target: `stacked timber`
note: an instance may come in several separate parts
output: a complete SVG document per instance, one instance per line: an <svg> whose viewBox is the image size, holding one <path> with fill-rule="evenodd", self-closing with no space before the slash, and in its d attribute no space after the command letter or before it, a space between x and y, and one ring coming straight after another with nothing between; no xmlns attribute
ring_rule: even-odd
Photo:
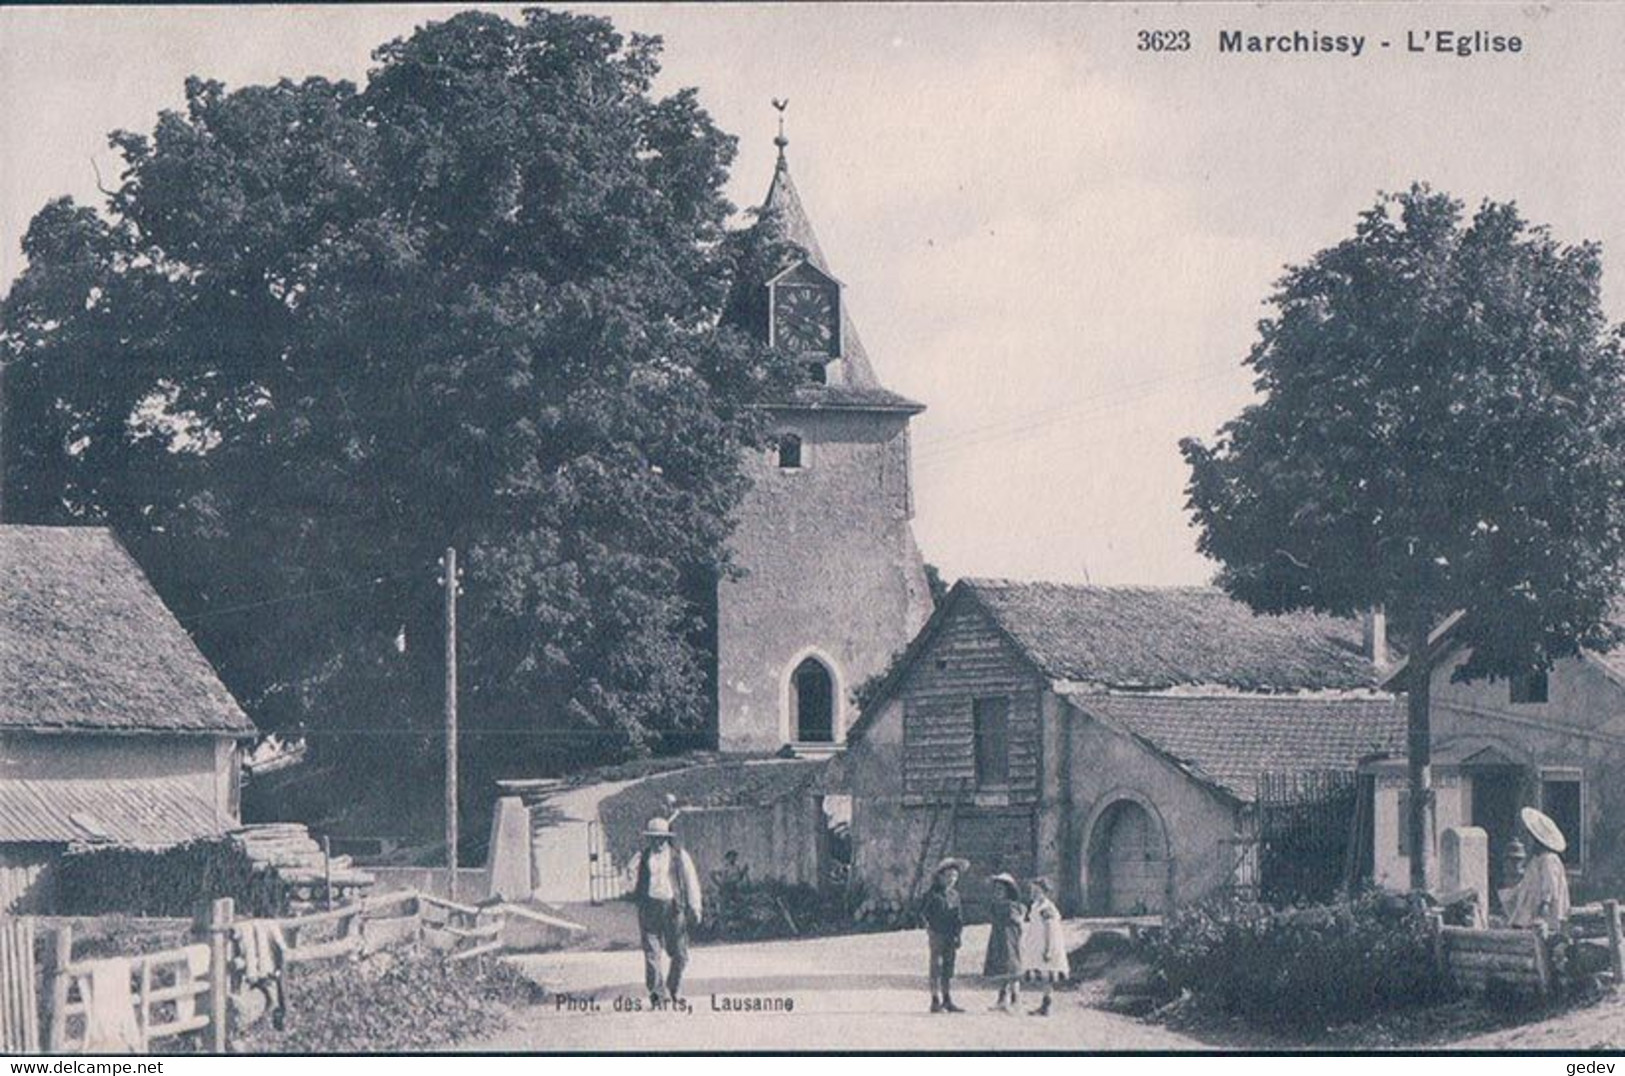
<svg viewBox="0 0 1625 1076"><path fill-rule="evenodd" d="M290 910L296 914L322 907L347 903L364 897L375 881L374 876L356 868L348 855L328 857L305 825L297 823L269 823L244 826L230 833L231 839L242 848L257 868L275 872L288 887Z"/></svg>
<svg viewBox="0 0 1625 1076"><path fill-rule="evenodd" d="M1546 997L1552 989L1552 972L1544 928L1479 929L1440 925L1434 920L1436 960L1459 987L1472 993L1479 993L1496 986Z"/></svg>

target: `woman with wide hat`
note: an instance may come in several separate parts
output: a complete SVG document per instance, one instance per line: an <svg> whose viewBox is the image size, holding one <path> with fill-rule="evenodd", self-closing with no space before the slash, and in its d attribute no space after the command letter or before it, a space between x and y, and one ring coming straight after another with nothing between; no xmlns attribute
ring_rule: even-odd
<svg viewBox="0 0 1625 1076"><path fill-rule="evenodd" d="M1533 842L1533 853L1528 860L1521 879L1504 900L1509 924L1516 927L1544 924L1555 931L1570 914L1570 901L1567 874L1561 855L1566 850L1567 842L1561 830L1549 816L1531 806L1520 811L1520 819Z"/></svg>
<svg viewBox="0 0 1625 1076"><path fill-rule="evenodd" d="M989 878L994 890L990 906L990 932L983 974L999 984L998 998L993 1008L1005 1012L1017 1012L1022 971L1022 928L1026 910L1020 899L1020 890L1015 878L1002 872Z"/></svg>
<svg viewBox="0 0 1625 1076"><path fill-rule="evenodd" d="M922 903L921 915L926 927L929 950L929 976L932 1013L954 1013L964 1011L953 1002L951 991L957 953L961 943L963 920L961 897L957 890L957 881L969 864L963 859L950 857L941 860L933 872L932 885Z"/></svg>

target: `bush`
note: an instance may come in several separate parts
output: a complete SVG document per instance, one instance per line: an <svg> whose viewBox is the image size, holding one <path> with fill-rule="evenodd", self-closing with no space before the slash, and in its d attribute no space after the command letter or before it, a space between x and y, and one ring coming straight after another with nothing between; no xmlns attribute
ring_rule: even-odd
<svg viewBox="0 0 1625 1076"><path fill-rule="evenodd" d="M418 950L402 950L381 954L364 961L336 960L292 967L286 980L287 1012L283 1031L277 1032L267 1020L248 1030L236 1045L239 1050L285 1053L395 1053L437 1048L493 1034L505 1026L510 1008L543 1000L543 988L498 958L488 957L448 963L439 954Z"/></svg>
<svg viewBox="0 0 1625 1076"><path fill-rule="evenodd" d="M1261 905L1231 901L1201 904L1169 914L1163 929L1147 936L1150 961L1172 992L1188 991L1197 998L1259 1026L1284 1025L1297 1030L1322 1029L1377 1013L1431 1002L1446 995L1448 986L1434 965L1431 928L1422 907L1370 892L1349 902L1277 912Z"/></svg>
<svg viewBox="0 0 1625 1076"><path fill-rule="evenodd" d="M94 847L70 850L56 867L56 908L60 915L123 915L186 917L194 915L200 902L223 897L233 898L238 918L285 916L290 902L287 886L275 872L257 867L240 844L227 837L203 838L161 850L120 847Z"/></svg>

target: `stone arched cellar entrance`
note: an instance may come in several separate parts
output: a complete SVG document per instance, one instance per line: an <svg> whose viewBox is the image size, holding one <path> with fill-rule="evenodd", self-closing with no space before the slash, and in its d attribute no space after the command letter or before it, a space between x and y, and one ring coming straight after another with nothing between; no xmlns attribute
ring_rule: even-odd
<svg viewBox="0 0 1625 1076"><path fill-rule="evenodd" d="M834 679L829 669L815 657L807 657L793 670L790 687L791 731L797 743L833 743L835 739L835 696Z"/></svg>
<svg viewBox="0 0 1625 1076"><path fill-rule="evenodd" d="M1168 876L1167 839L1157 814L1135 798L1116 798L1097 814L1085 840L1084 896L1087 915L1122 915L1153 914L1165 911Z"/></svg>

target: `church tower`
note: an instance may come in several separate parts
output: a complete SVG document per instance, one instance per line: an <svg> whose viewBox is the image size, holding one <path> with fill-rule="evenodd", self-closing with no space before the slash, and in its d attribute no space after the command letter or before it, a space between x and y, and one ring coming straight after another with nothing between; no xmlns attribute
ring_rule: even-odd
<svg viewBox="0 0 1625 1076"><path fill-rule="evenodd" d="M857 714L851 693L908 644L930 615L932 602L921 556L913 536L909 422L924 406L881 387L847 310L845 290L827 262L790 175L781 123L778 160L764 207L804 256L759 285L766 291L768 343L792 351L810 372L807 382L771 406L774 446L746 463L753 486L739 508L730 547L743 575L719 584L717 617L717 745L724 751L775 750L788 744L804 755L837 751Z"/></svg>

